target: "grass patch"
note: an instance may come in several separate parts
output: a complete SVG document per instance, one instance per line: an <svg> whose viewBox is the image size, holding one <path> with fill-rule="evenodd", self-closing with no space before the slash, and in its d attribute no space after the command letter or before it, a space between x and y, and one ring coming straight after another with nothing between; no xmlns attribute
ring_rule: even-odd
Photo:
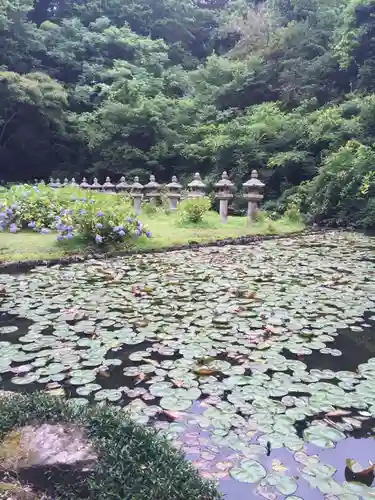
<svg viewBox="0 0 375 500"><path fill-rule="evenodd" d="M164 248L171 246L192 243L206 243L212 241L249 235L286 234L303 230L305 226L300 222L293 222L286 218L275 221L266 220L255 223L248 227L246 217L228 217L228 224L222 224L217 212L209 212L200 223L182 223L177 214L166 215L159 213L152 215L145 215L138 218L152 231L152 238L140 237L137 241L136 246L143 249ZM42 234L26 231L15 234L4 232L0 234L0 262L13 261L54 259L90 251L90 247L78 237L68 241L56 242L56 233ZM118 246L119 251L125 249ZM99 247L95 247L96 252Z"/></svg>
<svg viewBox="0 0 375 500"><path fill-rule="evenodd" d="M74 481L67 481L63 473L54 476L54 482L46 477L46 487L56 500L76 500L81 498L97 500L214 500L222 498L213 485L202 479L192 465L183 459L182 455L173 449L166 440L156 435L154 430L135 424L121 411L105 407L84 407L70 404L58 398L41 393L36 393L29 395L15 395L0 401L0 440L11 431L29 424L48 423L73 423L78 425L93 444L99 458L94 468L88 473ZM20 475L16 478L20 481Z"/></svg>

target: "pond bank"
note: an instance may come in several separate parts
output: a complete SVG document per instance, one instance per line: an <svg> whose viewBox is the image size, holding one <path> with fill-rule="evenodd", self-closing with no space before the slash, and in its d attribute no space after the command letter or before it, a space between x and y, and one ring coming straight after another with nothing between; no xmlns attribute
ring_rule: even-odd
<svg viewBox="0 0 375 500"><path fill-rule="evenodd" d="M240 237L222 239L206 242L192 242L185 244L181 244L155 248L137 248L125 251L111 252L94 252L80 253L60 258L13 261L0 262L0 273L24 272L39 266L43 266L50 267L56 265L66 265L83 262L90 259L94 259L101 260L109 258L127 256L138 254L156 254L176 251L210 247L221 247L231 245L236 245L241 246L268 240L273 240L297 237L312 234L318 234L333 231L331 228L323 228L315 229L307 228L307 229L280 234L240 236Z"/></svg>

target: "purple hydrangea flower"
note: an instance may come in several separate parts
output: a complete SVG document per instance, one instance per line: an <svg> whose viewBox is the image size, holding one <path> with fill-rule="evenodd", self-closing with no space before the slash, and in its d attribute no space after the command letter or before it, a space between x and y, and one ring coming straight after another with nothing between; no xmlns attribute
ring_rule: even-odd
<svg viewBox="0 0 375 500"><path fill-rule="evenodd" d="M82 209L79 210L79 215L85 215L86 214L86 210Z"/></svg>
<svg viewBox="0 0 375 500"><path fill-rule="evenodd" d="M142 223L139 221L137 221L137 227L138 229L142 229Z"/></svg>
<svg viewBox="0 0 375 500"><path fill-rule="evenodd" d="M121 238L125 236L125 231L124 230L120 230L118 233L118 234Z"/></svg>
<svg viewBox="0 0 375 500"><path fill-rule="evenodd" d="M6 213L4 212L0 212L0 218L5 218L6 217Z"/></svg>
<svg viewBox="0 0 375 500"><path fill-rule="evenodd" d="M6 211L7 215L12 215L13 213L12 209L10 208L9 207Z"/></svg>
<svg viewBox="0 0 375 500"><path fill-rule="evenodd" d="M152 233L149 231L148 230L145 234L147 238L151 238L152 237Z"/></svg>
<svg viewBox="0 0 375 500"><path fill-rule="evenodd" d="M36 227L36 223L34 221L30 221L28 224L29 229L30 228L34 228Z"/></svg>
<svg viewBox="0 0 375 500"><path fill-rule="evenodd" d="M98 211L97 214L98 217L100 217L104 216L104 213L102 211Z"/></svg>
<svg viewBox="0 0 375 500"><path fill-rule="evenodd" d="M56 241L63 241L64 240L64 236L61 234L59 234L56 239L58 240Z"/></svg>
<svg viewBox="0 0 375 500"><path fill-rule="evenodd" d="M66 215L71 215L73 212L73 210L71 209L67 209L65 212Z"/></svg>
<svg viewBox="0 0 375 500"><path fill-rule="evenodd" d="M138 237L142 234L140 230L141 229L136 229L135 234L136 237Z"/></svg>
<svg viewBox="0 0 375 500"><path fill-rule="evenodd" d="M40 230L40 234L47 234L49 233L49 229L47 228L43 228Z"/></svg>
<svg viewBox="0 0 375 500"><path fill-rule="evenodd" d="M11 233L15 233L17 232L17 228L16 224L11 224L9 228L9 230Z"/></svg>
<svg viewBox="0 0 375 500"><path fill-rule="evenodd" d="M90 204L94 204L95 202L92 198L89 202Z"/></svg>
<svg viewBox="0 0 375 500"><path fill-rule="evenodd" d="M74 235L70 232L69 231L66 235L66 239L70 240L73 236Z"/></svg>
<svg viewBox="0 0 375 500"><path fill-rule="evenodd" d="M16 204L12 204L11 207L11 209L16 210L18 207L18 205Z"/></svg>
<svg viewBox="0 0 375 500"><path fill-rule="evenodd" d="M102 243L103 239L103 237L99 235L96 235L95 238L96 243Z"/></svg>
<svg viewBox="0 0 375 500"><path fill-rule="evenodd" d="M133 220L130 216L128 219L127 217L127 222L130 223L134 222L133 221Z"/></svg>
<svg viewBox="0 0 375 500"><path fill-rule="evenodd" d="M103 228L103 224L99 223L97 223L96 226L96 228L100 229Z"/></svg>

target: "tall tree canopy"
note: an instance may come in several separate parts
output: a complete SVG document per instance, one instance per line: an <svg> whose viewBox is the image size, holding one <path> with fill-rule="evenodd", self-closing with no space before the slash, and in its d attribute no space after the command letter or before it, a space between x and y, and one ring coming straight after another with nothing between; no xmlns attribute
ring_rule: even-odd
<svg viewBox="0 0 375 500"><path fill-rule="evenodd" d="M139 175L143 181L154 172L162 182L174 174L188 178L196 169L213 180L226 168L235 182L242 183L255 166L267 179L268 194L276 210L293 201L305 209L310 205L311 217L320 220L351 220L369 226L367 208L374 205L372 147L375 141L375 3L368 0L130 0L3 0L0 5L0 146L0 178L12 181L59 175ZM362 200L342 209L330 207L336 202L322 187L325 181L336 176L349 179L354 167L358 174L355 188L344 191ZM317 203L308 203L313 195Z"/></svg>

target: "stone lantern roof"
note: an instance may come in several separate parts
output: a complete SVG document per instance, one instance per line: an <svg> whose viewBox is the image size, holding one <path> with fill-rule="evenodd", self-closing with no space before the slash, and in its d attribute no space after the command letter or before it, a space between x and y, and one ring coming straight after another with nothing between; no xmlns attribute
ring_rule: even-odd
<svg viewBox="0 0 375 500"><path fill-rule="evenodd" d="M261 190L265 185L265 184L261 182L258 178L258 172L255 170L253 170L251 174L251 178L246 182L243 185L243 187L248 188L257 188L257 190Z"/></svg>

